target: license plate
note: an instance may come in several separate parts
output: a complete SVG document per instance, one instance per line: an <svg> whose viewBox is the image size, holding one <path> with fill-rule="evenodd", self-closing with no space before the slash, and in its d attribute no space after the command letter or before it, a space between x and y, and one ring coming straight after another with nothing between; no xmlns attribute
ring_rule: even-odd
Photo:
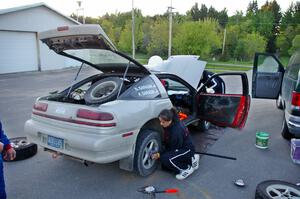
<svg viewBox="0 0 300 199"><path fill-rule="evenodd" d="M63 139L51 136L48 136L48 142L47 140L48 145L59 149L63 149L64 144L64 140Z"/></svg>

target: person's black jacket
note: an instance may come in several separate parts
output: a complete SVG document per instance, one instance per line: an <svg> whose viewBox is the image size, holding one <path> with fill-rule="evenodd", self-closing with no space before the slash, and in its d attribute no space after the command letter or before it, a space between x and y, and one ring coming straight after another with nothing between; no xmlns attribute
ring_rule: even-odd
<svg viewBox="0 0 300 199"><path fill-rule="evenodd" d="M191 137L187 128L183 125L181 121L178 120L176 121L177 120L173 121L169 127L165 128L165 137L164 135L165 149L166 151L179 149L183 148L190 149L193 151L195 150Z"/></svg>

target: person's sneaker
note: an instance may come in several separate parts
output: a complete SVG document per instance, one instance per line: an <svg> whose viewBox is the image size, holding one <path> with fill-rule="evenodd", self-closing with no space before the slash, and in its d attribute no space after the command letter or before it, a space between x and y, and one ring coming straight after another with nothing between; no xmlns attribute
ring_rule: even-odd
<svg viewBox="0 0 300 199"><path fill-rule="evenodd" d="M197 170L199 167L199 161L200 157L199 154L194 154L194 156L192 158L192 166L194 170Z"/></svg>
<svg viewBox="0 0 300 199"><path fill-rule="evenodd" d="M186 178L193 173L194 170L193 167L189 166L186 170L182 170L179 174L176 175L176 177L178 180L182 180Z"/></svg>

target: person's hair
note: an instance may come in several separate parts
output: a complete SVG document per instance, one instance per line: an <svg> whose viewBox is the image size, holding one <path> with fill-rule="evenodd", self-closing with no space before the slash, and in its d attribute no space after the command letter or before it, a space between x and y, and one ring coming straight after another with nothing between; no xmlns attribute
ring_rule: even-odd
<svg viewBox="0 0 300 199"><path fill-rule="evenodd" d="M175 108L170 108L172 109L165 109L160 112L159 117L164 120L167 121L172 121L177 122L178 120L177 112Z"/></svg>

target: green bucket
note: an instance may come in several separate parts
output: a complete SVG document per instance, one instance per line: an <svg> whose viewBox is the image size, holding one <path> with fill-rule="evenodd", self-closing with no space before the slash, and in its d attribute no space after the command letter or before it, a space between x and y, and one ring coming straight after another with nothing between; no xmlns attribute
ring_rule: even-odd
<svg viewBox="0 0 300 199"><path fill-rule="evenodd" d="M256 142L255 146L258 148L262 149L266 149L268 148L269 134L265 132L257 132L256 135Z"/></svg>

